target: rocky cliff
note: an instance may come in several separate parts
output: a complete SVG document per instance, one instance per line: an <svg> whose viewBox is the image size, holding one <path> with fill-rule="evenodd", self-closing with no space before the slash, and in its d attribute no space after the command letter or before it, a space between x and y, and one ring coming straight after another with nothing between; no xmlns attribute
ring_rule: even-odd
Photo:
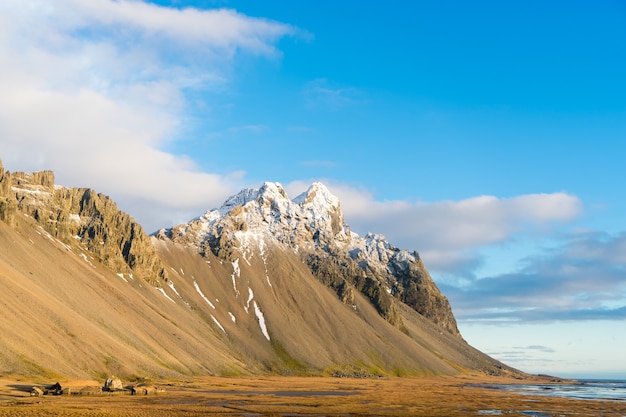
<svg viewBox="0 0 626 417"><path fill-rule="evenodd" d="M1 161L0 162L0 220L10 225L14 225L17 208L16 200L13 198L11 190L12 185L12 181L10 173L5 171Z"/></svg>
<svg viewBox="0 0 626 417"><path fill-rule="evenodd" d="M404 325L397 311L397 302L405 303L423 316L455 336L461 337L447 299L439 290L430 276L417 252L411 252L394 247L382 235L372 234L362 237L351 231L345 222L338 198L332 195L322 183L315 183L304 193L290 200L281 184L268 182L258 189L245 189L229 199L218 209L210 210L200 217L190 222L157 232L157 238L194 246L203 256L210 252L224 260L231 261L247 250L251 241L250 236L263 236L263 242L278 242L287 250L296 252L319 280L334 290L343 303L351 304L356 290L365 295L388 322L402 329Z"/></svg>
<svg viewBox="0 0 626 417"><path fill-rule="evenodd" d="M129 273L158 287L167 279L164 267L156 254L149 237L132 217L118 209L117 205L107 196L86 188L68 188L55 185L53 171L45 171L30 173L5 171L0 162L0 220L10 225L15 225L15 216L19 214L32 217L51 235L69 245L79 245L98 261L119 273Z"/></svg>

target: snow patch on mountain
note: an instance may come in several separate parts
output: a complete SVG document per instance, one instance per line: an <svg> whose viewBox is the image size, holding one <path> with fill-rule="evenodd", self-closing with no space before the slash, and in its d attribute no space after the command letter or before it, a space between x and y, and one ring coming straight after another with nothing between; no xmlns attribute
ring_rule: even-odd
<svg viewBox="0 0 626 417"><path fill-rule="evenodd" d="M82 253L78 255L80 257L93 268L95 269L96 268L94 264L90 261L87 255L83 253Z"/></svg>
<svg viewBox="0 0 626 417"><path fill-rule="evenodd" d="M217 319L212 314L210 315L215 324L226 334L227 333L225 329Z"/></svg>
<svg viewBox="0 0 626 417"><path fill-rule="evenodd" d="M249 307L254 298L254 294L252 289L250 288L248 288L249 292L248 299L245 306L244 307L245 311L249 314Z"/></svg>
<svg viewBox="0 0 626 417"><path fill-rule="evenodd" d="M194 279L193 283L195 288L198 293L205 301L211 308L216 309L216 308L211 302L204 294L201 290L197 282Z"/></svg>
<svg viewBox="0 0 626 417"><path fill-rule="evenodd" d="M169 280L168 285L177 296L182 299L182 297L176 289L174 285L173 281Z"/></svg>
<svg viewBox="0 0 626 417"><path fill-rule="evenodd" d="M266 247L265 240L264 240L262 235L259 235L259 237L257 241L260 254L260 256L263 262L266 280L269 286L272 287L272 284L270 280L269 273L267 267L267 255L265 251Z"/></svg>
<svg viewBox="0 0 626 417"><path fill-rule="evenodd" d="M166 292L165 292L163 288L157 288L158 291L166 298L173 303L177 304L176 303Z"/></svg>
<svg viewBox="0 0 626 417"><path fill-rule="evenodd" d="M253 301L253 304L256 316L261 330L263 334L268 341L270 341L270 337L268 331L265 320L265 318L260 308L256 302L257 301Z"/></svg>
<svg viewBox="0 0 626 417"><path fill-rule="evenodd" d="M233 269L233 273L231 275L232 282L234 290L237 296L239 296L240 292L237 288L236 278L240 278L239 258L232 262Z"/></svg>

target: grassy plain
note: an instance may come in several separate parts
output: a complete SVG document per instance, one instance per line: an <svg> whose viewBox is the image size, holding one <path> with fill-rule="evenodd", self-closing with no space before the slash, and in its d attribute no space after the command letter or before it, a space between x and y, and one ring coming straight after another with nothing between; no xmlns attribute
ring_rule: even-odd
<svg viewBox="0 0 626 417"><path fill-rule="evenodd" d="M78 416L107 417L127 416L144 417L175 416L440 416L496 415L545 417L550 416L626 416L626 401L603 401L577 400L543 396L537 397L515 394L507 391L475 386L480 383L518 383L522 381L464 375L452 377L358 379L317 377L203 377L152 382L167 391L161 394L144 396L116 395L72 395L31 397L29 391L34 382L25 380L0 379L0 416L50 416L71 417Z"/></svg>

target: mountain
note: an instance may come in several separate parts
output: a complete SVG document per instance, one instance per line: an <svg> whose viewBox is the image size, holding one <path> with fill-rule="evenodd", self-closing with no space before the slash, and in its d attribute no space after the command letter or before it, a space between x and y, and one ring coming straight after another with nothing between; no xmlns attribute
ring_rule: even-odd
<svg viewBox="0 0 626 417"><path fill-rule="evenodd" d="M266 183L258 189L244 189L217 208L185 224L163 229L151 237L127 214L120 211L111 199L90 189L66 188L54 184L54 175L50 170L31 174L6 172L0 163L0 333L0 366L6 374L100 378L112 373L126 377L149 376L272 374L317 374L347 376L454 374L467 371L494 374L523 375L473 348L461 338L449 303L436 286L418 254L396 248L379 235L358 236L345 224L339 201L319 182L291 201L279 183Z"/></svg>
<svg viewBox="0 0 626 417"><path fill-rule="evenodd" d="M194 246L204 257L209 251L224 260L233 261L262 252L268 244L279 244L279 251L292 252L300 257L318 279L334 290L344 303L351 304L356 290L365 295L383 317L403 330L403 323L397 311L397 301L403 302L453 335L461 337L447 299L443 296L431 278L417 253L396 248L386 241L383 236L370 234L363 238L352 232L345 223L338 199L321 183L315 183L305 192L291 201L280 184L268 182L258 189L245 189L225 202L219 209L211 210L189 223L158 232L156 236L161 239L168 239L176 243Z"/></svg>

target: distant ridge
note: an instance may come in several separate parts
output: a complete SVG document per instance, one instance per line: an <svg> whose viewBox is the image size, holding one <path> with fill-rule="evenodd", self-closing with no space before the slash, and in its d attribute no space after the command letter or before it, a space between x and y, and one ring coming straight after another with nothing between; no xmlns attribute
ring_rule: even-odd
<svg viewBox="0 0 626 417"><path fill-rule="evenodd" d="M266 183L257 189L244 189L220 206L185 224L163 229L150 238L129 215L120 211L111 199L92 190L58 187L50 170L32 174L7 172L0 162L0 324L0 366L4 373L45 377L102 378L112 373L125 378L189 375L293 374L368 377L471 373L524 375L476 350L463 341L448 302L431 279L418 253L397 249L379 235L358 236L345 224L339 201L319 182L291 201L279 183Z"/></svg>

